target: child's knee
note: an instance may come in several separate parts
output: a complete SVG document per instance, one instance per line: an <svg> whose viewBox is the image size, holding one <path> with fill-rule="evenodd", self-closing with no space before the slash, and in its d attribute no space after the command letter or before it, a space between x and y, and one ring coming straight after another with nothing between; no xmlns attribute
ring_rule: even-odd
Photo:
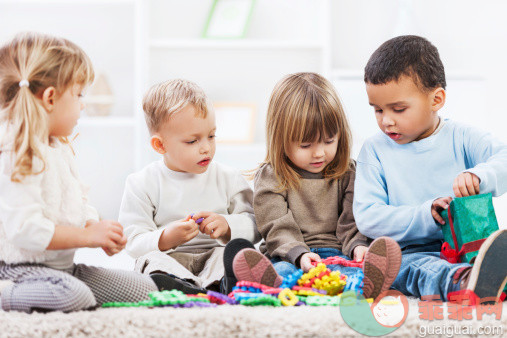
<svg viewBox="0 0 507 338"><path fill-rule="evenodd" d="M148 299L148 296L150 292L159 291L159 289L155 283L152 278L147 275L135 273L132 277L136 282L136 287L138 290L137 294L138 292L139 301L142 300Z"/></svg>
<svg viewBox="0 0 507 338"><path fill-rule="evenodd" d="M96 306L96 300L92 292L88 286L82 282L76 279L76 280L71 279L69 280L63 279L59 284L59 286L53 290L53 297L51 301L53 304L53 309L66 312L69 311L75 311L87 309Z"/></svg>
<svg viewBox="0 0 507 338"><path fill-rule="evenodd" d="M274 267L276 271L280 276L284 277L289 275L297 271L298 270L296 266L288 262L284 261L280 261L273 264Z"/></svg>

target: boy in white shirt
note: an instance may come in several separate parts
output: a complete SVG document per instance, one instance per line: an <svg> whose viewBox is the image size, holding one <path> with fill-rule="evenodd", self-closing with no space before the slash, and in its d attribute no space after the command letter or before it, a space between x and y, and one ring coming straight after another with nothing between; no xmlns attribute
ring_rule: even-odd
<svg viewBox="0 0 507 338"><path fill-rule="evenodd" d="M140 171L128 176L118 220L124 225L128 241L125 250L136 259L136 271L151 275L159 289L178 289L188 293L202 292L204 288L216 289L224 274L223 257L224 247L231 239L242 238L254 243L260 240L255 221L252 205L252 191L247 182L237 170L212 162L215 151L215 115L202 89L194 83L184 80L172 80L152 86L143 99L143 107L148 128L151 134L151 145L164 159L150 164Z"/></svg>

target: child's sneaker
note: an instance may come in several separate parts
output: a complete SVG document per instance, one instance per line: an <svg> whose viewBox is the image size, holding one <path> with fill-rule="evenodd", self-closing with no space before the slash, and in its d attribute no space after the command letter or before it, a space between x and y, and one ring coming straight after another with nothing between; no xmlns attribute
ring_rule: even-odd
<svg viewBox="0 0 507 338"><path fill-rule="evenodd" d="M481 246L478 254L472 267L466 267L458 269L453 278L453 281L449 290L448 295L454 291L459 290L469 290L474 292L479 299L491 298L489 299L499 299L507 281L507 260L505 254L507 247L507 230L504 229L493 232Z"/></svg>
<svg viewBox="0 0 507 338"><path fill-rule="evenodd" d="M163 273L155 273L150 273L150 276L160 291L164 291L165 290L169 291L175 289L181 291L186 294L190 294L207 293L207 290L199 287L192 283L188 281L169 274Z"/></svg>
<svg viewBox="0 0 507 338"><path fill-rule="evenodd" d="M237 238L232 240L225 246L223 258L224 270L224 276L221 282L220 287L220 292L227 295L232 291L232 288L236 286L237 280L234 274L233 265L233 261L237 254L242 250L248 248L255 249L254 245L249 241L245 239L241 238Z"/></svg>
<svg viewBox="0 0 507 338"><path fill-rule="evenodd" d="M233 263L233 269L237 280L241 281L241 280L254 282L266 285L272 287L278 287L282 282L282 277L278 275L274 267L268 258L254 249L242 249L234 258Z"/></svg>
<svg viewBox="0 0 507 338"><path fill-rule="evenodd" d="M388 290L396 278L400 268L402 256L400 248L397 242L388 237L379 237L372 242L365 255L363 271L364 271L364 281L363 295L367 298L371 298L375 299L381 292Z"/></svg>

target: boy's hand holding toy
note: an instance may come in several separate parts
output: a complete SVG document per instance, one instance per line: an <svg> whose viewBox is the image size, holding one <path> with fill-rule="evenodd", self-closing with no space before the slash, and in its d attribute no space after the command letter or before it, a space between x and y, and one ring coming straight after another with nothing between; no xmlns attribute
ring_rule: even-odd
<svg viewBox="0 0 507 338"><path fill-rule="evenodd" d="M202 211L195 214L191 215L194 220L199 224L199 230L203 233L209 235L213 239L220 239L226 242L230 241L231 235L231 231L228 223L224 216L213 212Z"/></svg>
<svg viewBox="0 0 507 338"><path fill-rule="evenodd" d="M171 222L164 230L159 240L159 250L164 251L175 248L189 241L198 235L199 231L199 228L196 222L192 218L188 217L187 218Z"/></svg>

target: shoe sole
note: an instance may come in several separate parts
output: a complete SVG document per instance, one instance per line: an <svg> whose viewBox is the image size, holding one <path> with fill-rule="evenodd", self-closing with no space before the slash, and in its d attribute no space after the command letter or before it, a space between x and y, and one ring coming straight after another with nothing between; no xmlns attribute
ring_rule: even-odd
<svg viewBox="0 0 507 338"><path fill-rule="evenodd" d="M400 248L396 241L388 237L380 237L373 241L365 255L364 272L364 285L363 290L366 298L375 298L384 291L388 290L396 278L398 274L401 263L402 257Z"/></svg>
<svg viewBox="0 0 507 338"><path fill-rule="evenodd" d="M498 230L491 234L482 245L476 258L472 269L467 287L468 290L472 290L480 299L494 297L498 299L503 291L507 281L507 259L505 259L505 252L507 248L507 230Z"/></svg>
<svg viewBox="0 0 507 338"><path fill-rule="evenodd" d="M181 291L186 294L191 294L206 293L206 290L196 287L195 288L185 284L177 280L170 276L163 274L159 273L155 273L150 275L150 276L155 283L161 292L165 290L169 291L175 289Z"/></svg>
<svg viewBox="0 0 507 338"><path fill-rule="evenodd" d="M233 260L240 251L247 248L255 249L254 245L249 241L241 238L239 239L235 239L229 242L226 246L224 250L224 260L223 258L225 273L226 277L230 278L234 278L233 265Z"/></svg>
<svg viewBox="0 0 507 338"><path fill-rule="evenodd" d="M277 287L282 283L282 279L277 273L269 259L259 252L254 249L243 249L234 257L233 264L233 268L234 274L238 281L249 281L258 283L272 287Z"/></svg>

